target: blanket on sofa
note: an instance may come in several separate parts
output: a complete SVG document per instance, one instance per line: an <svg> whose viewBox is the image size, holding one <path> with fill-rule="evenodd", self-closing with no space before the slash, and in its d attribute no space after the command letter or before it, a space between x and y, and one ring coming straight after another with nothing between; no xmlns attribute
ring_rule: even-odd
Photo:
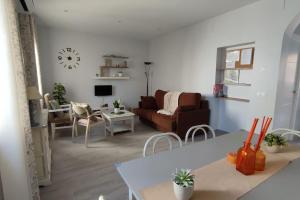
<svg viewBox="0 0 300 200"><path fill-rule="evenodd" d="M168 115L173 115L176 110L178 106L178 100L181 93L182 92L169 92L165 94L164 99L164 108L160 110L157 111L157 113Z"/></svg>

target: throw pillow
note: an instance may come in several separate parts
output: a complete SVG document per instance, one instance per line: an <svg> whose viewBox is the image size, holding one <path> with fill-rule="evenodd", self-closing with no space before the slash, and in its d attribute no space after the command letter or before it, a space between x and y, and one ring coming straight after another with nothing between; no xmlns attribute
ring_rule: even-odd
<svg viewBox="0 0 300 200"><path fill-rule="evenodd" d="M72 108L76 116L80 118L87 118L87 116L92 114L93 112L90 106L88 105L90 104L85 103L81 103L71 102L72 106ZM96 116L94 116L90 118L92 121L97 121L97 120Z"/></svg>
<svg viewBox="0 0 300 200"><path fill-rule="evenodd" d="M61 108L59 104L56 100L50 100L49 102L51 109L56 110L56 109L60 109ZM64 117L64 113L61 111L57 112L55 112L54 115L55 117L59 117L60 118Z"/></svg>
<svg viewBox="0 0 300 200"><path fill-rule="evenodd" d="M50 100L49 103L51 107L51 109L55 110L56 109L60 109L61 108L59 104L56 100Z"/></svg>
<svg viewBox="0 0 300 200"><path fill-rule="evenodd" d="M141 105L143 109L152 109L156 110L157 108L156 102L154 97L148 96L141 96L141 104L143 105Z"/></svg>

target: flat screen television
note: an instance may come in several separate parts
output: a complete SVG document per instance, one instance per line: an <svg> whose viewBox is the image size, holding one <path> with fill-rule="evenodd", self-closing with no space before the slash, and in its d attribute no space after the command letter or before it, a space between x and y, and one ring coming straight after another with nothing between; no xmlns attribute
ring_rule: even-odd
<svg viewBox="0 0 300 200"><path fill-rule="evenodd" d="M112 94L112 85L95 85L95 96L111 96Z"/></svg>

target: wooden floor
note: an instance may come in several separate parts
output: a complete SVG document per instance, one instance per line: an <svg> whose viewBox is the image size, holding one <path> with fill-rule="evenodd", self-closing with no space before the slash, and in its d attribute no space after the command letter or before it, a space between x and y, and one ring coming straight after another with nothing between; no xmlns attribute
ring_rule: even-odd
<svg viewBox="0 0 300 200"><path fill-rule="evenodd" d="M94 128L91 135L90 148L85 148L83 143L84 139L83 136L79 136L72 143L70 130L66 130L59 135L52 144L52 185L40 188L41 200L98 200L99 196L103 195L106 200L126 200L128 197L127 187L117 172L114 166L117 163L126 161L137 158L142 157L142 151L145 141L151 136L160 132L139 123L138 122L135 133L122 133L118 134L113 137L110 136L105 138L101 129ZM161 144L160 148L163 149L168 145ZM83 133L83 129L79 132Z"/></svg>

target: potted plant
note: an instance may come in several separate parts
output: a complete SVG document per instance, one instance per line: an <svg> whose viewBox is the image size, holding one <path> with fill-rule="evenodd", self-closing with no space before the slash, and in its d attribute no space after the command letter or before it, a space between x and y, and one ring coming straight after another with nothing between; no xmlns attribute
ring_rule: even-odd
<svg viewBox="0 0 300 200"><path fill-rule="evenodd" d="M176 169L176 173L174 175L173 183L173 187L175 195L178 200L189 200L192 196L194 188L194 175L191 174L191 170L186 169L182 169L178 171Z"/></svg>
<svg viewBox="0 0 300 200"><path fill-rule="evenodd" d="M65 87L60 83L54 83L54 88L52 94L54 99L61 105L66 103L66 101L64 97L64 96L66 93Z"/></svg>
<svg viewBox="0 0 300 200"><path fill-rule="evenodd" d="M113 103L114 109L114 113L119 113L120 111L120 100L115 100Z"/></svg>
<svg viewBox="0 0 300 200"><path fill-rule="evenodd" d="M266 146L266 150L271 153L275 153L279 151L282 148L287 145L287 142L283 136L282 138L282 136L271 133L269 134L267 134L264 139Z"/></svg>

